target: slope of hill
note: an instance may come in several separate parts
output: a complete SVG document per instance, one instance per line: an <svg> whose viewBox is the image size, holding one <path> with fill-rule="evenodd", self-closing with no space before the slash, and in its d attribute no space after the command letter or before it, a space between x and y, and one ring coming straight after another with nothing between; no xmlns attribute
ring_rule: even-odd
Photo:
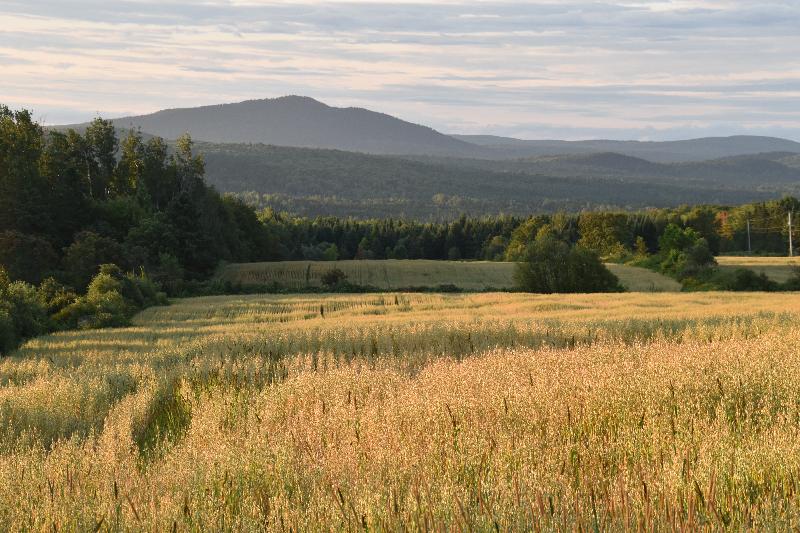
<svg viewBox="0 0 800 533"><path fill-rule="evenodd" d="M124 129L138 128L147 133L173 140L187 131L197 140L222 143L261 143L285 146L325 148L380 154L434 154L478 157L491 155L490 150L458 140L427 127L404 121L388 115L359 108L335 108L308 97L288 96L278 98L246 101L238 103L165 110L147 115L118 118L113 120L116 127Z"/></svg>
<svg viewBox="0 0 800 533"><path fill-rule="evenodd" d="M572 141L550 140L525 140L503 137L480 135L451 135L456 139L489 148L510 158L521 158L562 154L570 155L603 152L614 152L644 159L654 162L667 163L699 161L741 155L771 152L783 152L800 153L800 143L775 137L753 136L712 137L675 141L653 142L602 140Z"/></svg>
<svg viewBox="0 0 800 533"><path fill-rule="evenodd" d="M340 151L255 145L198 143L197 149L205 155L207 180L219 190L234 193L255 192L250 198L255 203L311 215L326 214L349 216L408 216L422 218L457 215L462 212L479 215L499 212L525 214L538 211L577 210L594 207L634 208L671 206L686 203L740 203L780 196L776 189L756 190L751 187L736 187L718 183L684 182L655 178L651 175L642 177L620 176L614 170L604 170L602 175L578 174L559 176L523 171L492 168L493 161L467 160L486 167L471 167L462 160L439 160L421 161L402 157L371 155ZM264 201L264 194L273 195Z"/></svg>
<svg viewBox="0 0 800 533"><path fill-rule="evenodd" d="M543 156L532 158L499 161L491 160L456 158L417 157L416 160L485 170L547 175L565 177L601 177L656 182L675 181L708 185L715 184L725 186L780 189L786 186L800 185L800 155L780 152L735 156L703 161L679 163L657 163L631 156L609 152L573 155Z"/></svg>

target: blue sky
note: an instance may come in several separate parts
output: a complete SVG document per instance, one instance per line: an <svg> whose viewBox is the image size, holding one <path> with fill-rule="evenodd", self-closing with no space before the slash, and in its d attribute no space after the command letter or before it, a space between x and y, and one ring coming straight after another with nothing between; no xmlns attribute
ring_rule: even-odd
<svg viewBox="0 0 800 533"><path fill-rule="evenodd" d="M447 132L499 134L528 138L564 138L675 139L708 135L761 134L800 139L800 0L775 1L677 0L492 2L263 2L254 0L200 1L2 0L0 10L0 104L32 109L40 120L51 124L83 121L99 114L106 117L146 113L169 107L183 107L294 94L307 95L333 105L368 107Z"/></svg>

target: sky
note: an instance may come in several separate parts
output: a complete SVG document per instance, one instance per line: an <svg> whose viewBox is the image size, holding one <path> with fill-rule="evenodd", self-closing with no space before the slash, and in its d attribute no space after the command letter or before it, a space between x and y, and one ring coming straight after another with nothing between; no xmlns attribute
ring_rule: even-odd
<svg viewBox="0 0 800 533"><path fill-rule="evenodd" d="M294 94L314 97L330 105L364 107L430 126L446 133L491 134L523 138L668 140L714 135L771 135L800 140L800 1L679 0L480 2L440 1L383 2L215 0L56 0L0 1L0 102L14 109L27 108L46 125L81 122L99 115L107 118L148 113L166 108L188 107Z"/></svg>

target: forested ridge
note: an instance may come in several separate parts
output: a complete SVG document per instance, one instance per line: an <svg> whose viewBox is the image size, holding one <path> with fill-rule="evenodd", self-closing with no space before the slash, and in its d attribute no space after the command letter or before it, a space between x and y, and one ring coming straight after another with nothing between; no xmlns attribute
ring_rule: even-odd
<svg viewBox="0 0 800 533"><path fill-rule="evenodd" d="M235 193L257 208L270 207L306 216L328 215L366 218L387 216L431 220L453 219L464 213L474 216L505 213L523 216L532 212L580 211L586 209L612 209L633 210L693 203L734 204L771 199L793 192L800 181L800 169L793 165L793 154L769 154L695 163L659 164L618 154L546 157L529 160L498 160L456 158L383 156L341 151L248 144L223 144L201 143L197 146L205 154L208 181L221 191Z"/></svg>

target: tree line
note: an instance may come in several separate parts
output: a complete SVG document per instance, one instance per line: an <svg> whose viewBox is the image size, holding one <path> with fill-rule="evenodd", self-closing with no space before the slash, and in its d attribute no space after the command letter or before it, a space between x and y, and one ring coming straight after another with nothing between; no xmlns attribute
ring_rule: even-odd
<svg viewBox="0 0 800 533"><path fill-rule="evenodd" d="M209 276L220 261L255 261L271 259L270 251L275 249L266 226L261 223L253 210L234 198L220 195L203 181L204 165L202 157L194 154L192 139L187 135L177 140L174 150L158 137L145 140L139 132L130 132L120 141L111 122L96 118L83 132L44 130L27 111L14 111L0 105L0 262L12 278L36 283L51 276L83 292L101 264L113 263L128 271L144 268L153 279L169 288L184 279L201 279Z"/></svg>
<svg viewBox="0 0 800 533"><path fill-rule="evenodd" d="M260 220L268 227L276 245L273 255L282 260L368 259L515 260L543 227L556 228L561 239L573 245L578 244L607 258L623 257L627 254L658 254L661 250L660 239L670 226L691 230L704 239L712 255L748 252L748 224L750 228L750 251L755 254L784 255L788 252L787 213L800 211L800 201L790 196L772 201L734 206L707 205L645 210L636 212L598 211L531 215L527 217L503 215L478 217L461 216L448 222L423 222L399 219L358 219L335 217L297 217L267 209L259 213ZM795 243L800 235L795 227Z"/></svg>

